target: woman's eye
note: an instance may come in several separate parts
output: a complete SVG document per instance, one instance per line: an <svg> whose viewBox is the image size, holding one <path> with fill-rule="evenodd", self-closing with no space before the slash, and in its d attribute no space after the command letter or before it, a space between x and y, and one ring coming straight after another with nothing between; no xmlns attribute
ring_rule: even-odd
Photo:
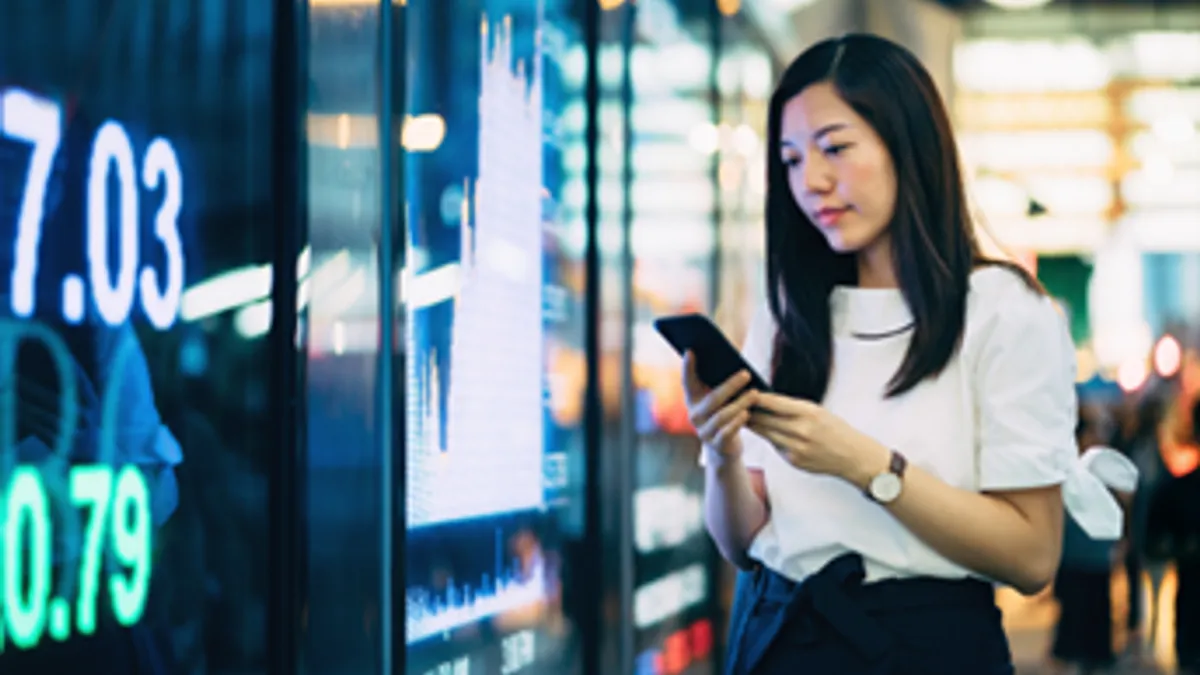
<svg viewBox="0 0 1200 675"><path fill-rule="evenodd" d="M848 144L839 144L837 145L832 145L827 147L822 151L829 156L838 156L851 146Z"/></svg>
<svg viewBox="0 0 1200 675"><path fill-rule="evenodd" d="M783 157L782 160L785 167L790 168L794 167L799 165L801 161L799 157L791 156L789 157Z"/></svg>

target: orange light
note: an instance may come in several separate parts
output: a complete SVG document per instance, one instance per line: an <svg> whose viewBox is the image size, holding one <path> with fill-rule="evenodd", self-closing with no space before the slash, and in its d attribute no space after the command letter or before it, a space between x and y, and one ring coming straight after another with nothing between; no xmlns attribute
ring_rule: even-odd
<svg viewBox="0 0 1200 675"><path fill-rule="evenodd" d="M735 15L740 11L741 5L741 0L717 0L717 7L720 13L725 16L731 16Z"/></svg>

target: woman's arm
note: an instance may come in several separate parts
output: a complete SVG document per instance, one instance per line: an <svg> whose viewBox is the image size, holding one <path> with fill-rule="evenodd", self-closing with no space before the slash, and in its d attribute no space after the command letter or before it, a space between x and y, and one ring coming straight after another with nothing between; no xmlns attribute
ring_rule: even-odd
<svg viewBox="0 0 1200 675"><path fill-rule="evenodd" d="M704 500L704 510L707 529L722 555L733 564L745 570L753 563L747 554L751 542L767 521L768 512L763 472L758 469L747 469L738 452L727 458L714 452L707 455Z"/></svg>
<svg viewBox="0 0 1200 675"><path fill-rule="evenodd" d="M944 557L987 577L1011 585L1022 593L1035 594L1051 581L1057 569L1061 553L1063 504L1059 486L979 493L951 486L926 470L911 465L905 473L901 496L885 507L918 538ZM888 470L892 450L817 404L776 394L759 394L755 404L759 411L751 416L749 428L772 443L790 464L807 472L839 477L863 491L872 478Z"/></svg>
<svg viewBox="0 0 1200 675"><path fill-rule="evenodd" d="M1051 582L1057 570L1061 555L1064 510L1060 486L1053 486L1014 491L979 493L953 487L921 468L911 465L905 472L901 495L885 507L911 532L938 553L956 563L995 580L1010 585L1023 594L1035 595ZM864 489L872 477L886 470L891 451L876 443L875 461L864 464L849 480Z"/></svg>

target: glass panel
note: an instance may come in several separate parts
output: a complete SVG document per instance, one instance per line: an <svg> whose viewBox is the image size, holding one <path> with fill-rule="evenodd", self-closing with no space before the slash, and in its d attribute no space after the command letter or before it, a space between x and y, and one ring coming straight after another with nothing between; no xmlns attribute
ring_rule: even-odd
<svg viewBox="0 0 1200 675"><path fill-rule="evenodd" d="M409 246L404 287L406 314L406 622L407 670L411 673L570 673L578 667L574 620L564 613L563 541L577 535L585 355L582 350L581 269L576 260L582 240L571 238L559 206L564 198L566 157L558 138L568 131L566 78L582 69L581 33L564 0L522 4L498 0L409 1L406 28L408 94L403 139L407 152L405 171Z"/></svg>
<svg viewBox="0 0 1200 675"><path fill-rule="evenodd" d="M311 0L309 14L309 78L307 128L309 247L299 266L301 303L307 299L308 521L308 608L304 651L307 668L314 673L381 673L383 573L381 548L385 477L381 471L385 440L379 437L379 289L390 275L379 274L382 146L379 131L379 3L333 3Z"/></svg>
<svg viewBox="0 0 1200 675"><path fill-rule="evenodd" d="M267 413L269 353L252 334L265 316L258 308L270 290L270 116L271 3L221 0L121 1L113 0L5 1L0 31L0 240L0 482L0 513L5 513L0 611L0 673L263 673L266 660L266 468L275 446Z"/></svg>
<svg viewBox="0 0 1200 675"><path fill-rule="evenodd" d="M719 119L717 126L720 258L717 321L732 341L740 343L748 327L752 313L764 300L765 233L763 224L765 196L766 130L768 101L774 86L772 56L757 42L745 14L722 16L720 24L722 51L718 59Z"/></svg>
<svg viewBox="0 0 1200 675"><path fill-rule="evenodd" d="M720 249L717 302L714 318L725 334L736 344L742 344L754 310L765 302L765 236L764 223L767 110L775 79L775 67L770 54L755 36L755 30L744 11L722 17L719 26L722 50L717 61L717 83L719 94L718 148L719 226ZM720 566L719 600L725 620L731 615L737 572L733 566ZM715 631L721 650L727 652L728 624L723 619Z"/></svg>
<svg viewBox="0 0 1200 675"><path fill-rule="evenodd" d="M683 399L679 357L653 327L653 319L664 315L696 312L712 316L717 246L717 186L714 179L719 137L711 96L716 55L712 50L713 4L645 0L637 4L636 39L632 53L630 233L633 258L632 373L635 396L632 418L636 427L633 474L634 562L633 618L635 672L639 674L666 671L697 675L716 672L714 645L718 608L715 588L721 567L702 523L703 475L696 469L697 444Z"/></svg>
<svg viewBox="0 0 1200 675"><path fill-rule="evenodd" d="M598 288L597 354L590 357L596 359L601 415L599 446L589 449L599 455L592 467L597 473L587 478L599 496L598 519L590 528L586 551L601 550L579 561L581 572L596 589L592 594L576 593L579 602L598 602L607 609L596 628L598 672L628 672L633 658L633 613L632 468L630 370L631 327L629 322L631 263L629 252L629 189L630 172L629 73L635 8L631 3L600 2L597 65L598 81L596 145L596 241L598 269L591 270ZM580 196L577 226L581 233L586 229L587 177L585 164L572 180ZM581 110L586 106L585 91L586 81L581 74L578 99ZM582 119L577 141L581 156L587 147Z"/></svg>

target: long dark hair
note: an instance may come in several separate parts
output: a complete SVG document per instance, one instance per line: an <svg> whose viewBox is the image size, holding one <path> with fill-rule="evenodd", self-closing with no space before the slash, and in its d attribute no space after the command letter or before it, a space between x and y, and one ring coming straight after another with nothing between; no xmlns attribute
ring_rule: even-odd
<svg viewBox="0 0 1200 675"><path fill-rule="evenodd" d="M934 81L915 56L905 48L875 35L855 34L820 42L804 52L785 70L769 105L766 225L768 300L779 330L774 344L773 388L786 394L819 402L825 396L834 354L829 298L834 286L857 284L855 255L835 252L797 204L788 187L787 170L779 154L782 110L788 101L813 84L827 82L880 135L894 163L898 185L894 213L889 227L894 265L902 294L913 316L910 347L885 392L889 397L904 393L945 367L959 345L964 328L970 273L981 264L1000 264L1014 270L1036 289L1036 283L1016 265L984 259L975 237L949 118Z"/></svg>

